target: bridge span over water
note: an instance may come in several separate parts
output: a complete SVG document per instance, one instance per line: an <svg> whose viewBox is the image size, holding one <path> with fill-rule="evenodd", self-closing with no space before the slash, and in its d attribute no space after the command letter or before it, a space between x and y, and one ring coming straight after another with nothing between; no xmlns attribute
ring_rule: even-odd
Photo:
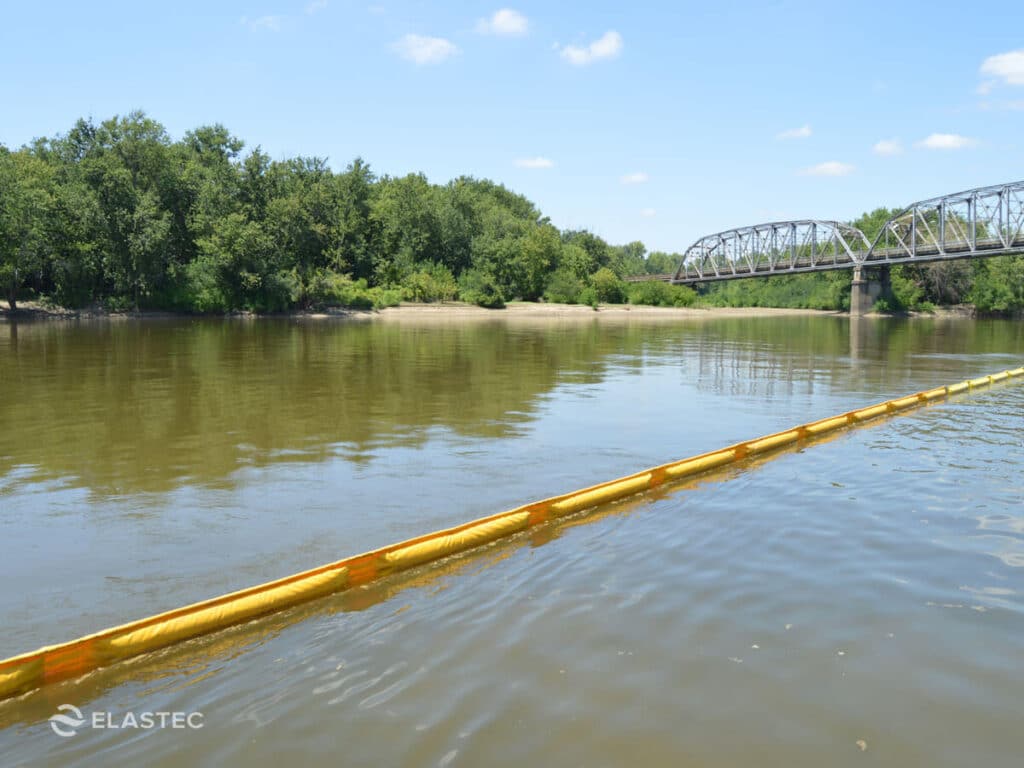
<svg viewBox="0 0 1024 768"><path fill-rule="evenodd" d="M836 221L810 219L760 224L728 230L703 237L687 249L675 275L653 276L675 284L690 285L724 280L854 268L852 313L866 312L887 280L887 267L894 264L923 263L1024 253L1024 181L1010 183L973 189L913 203L889 220L872 243L856 227ZM867 267L881 267L879 281L868 281L863 270Z"/></svg>

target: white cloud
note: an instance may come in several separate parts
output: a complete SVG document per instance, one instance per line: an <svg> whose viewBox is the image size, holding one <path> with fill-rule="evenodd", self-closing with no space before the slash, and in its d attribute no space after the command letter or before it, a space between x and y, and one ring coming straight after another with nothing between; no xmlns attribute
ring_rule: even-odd
<svg viewBox="0 0 1024 768"><path fill-rule="evenodd" d="M978 142L974 139L956 134L933 133L923 140L918 142L917 146L922 148L934 150L949 150L967 148L975 146Z"/></svg>
<svg viewBox="0 0 1024 768"><path fill-rule="evenodd" d="M877 142L872 148L874 153L881 156L892 156L901 154L903 151L903 146L899 139L884 139Z"/></svg>
<svg viewBox="0 0 1024 768"><path fill-rule="evenodd" d="M241 24L253 30L261 29L271 31L279 31L284 17L277 15L266 15L253 19L243 16L241 19Z"/></svg>
<svg viewBox="0 0 1024 768"><path fill-rule="evenodd" d="M640 211L640 216L647 218L652 218L656 216L656 209L652 208L645 208Z"/></svg>
<svg viewBox="0 0 1024 768"><path fill-rule="evenodd" d="M622 184L631 185L646 183L650 178L648 174L644 172L637 172L631 173L622 176L620 180Z"/></svg>
<svg viewBox="0 0 1024 768"><path fill-rule="evenodd" d="M554 164L552 160L541 156L536 157L516 159L516 166L528 169L545 169L553 167Z"/></svg>
<svg viewBox="0 0 1024 768"><path fill-rule="evenodd" d="M407 34L391 46L402 58L414 62L418 65L435 64L440 63L458 53L458 48L447 39L413 34Z"/></svg>
<svg viewBox="0 0 1024 768"><path fill-rule="evenodd" d="M527 17L512 9L504 8L497 11L488 19L480 19L477 24L476 29L478 33L507 37L523 36L527 34L529 23Z"/></svg>
<svg viewBox="0 0 1024 768"><path fill-rule="evenodd" d="M976 88L976 92L978 95L985 96L989 94L992 90L995 84L992 80L987 80L980 83Z"/></svg>
<svg viewBox="0 0 1024 768"><path fill-rule="evenodd" d="M776 135L776 138L782 140L809 138L812 134L812 130L810 126L806 124L798 128L790 129L781 132Z"/></svg>
<svg viewBox="0 0 1024 768"><path fill-rule="evenodd" d="M583 47L568 45L561 49L561 56L575 66L585 66L599 60L617 57L623 48L623 41L621 35L617 32L613 30L607 32L600 38Z"/></svg>
<svg viewBox="0 0 1024 768"><path fill-rule="evenodd" d="M838 177L848 175L856 169L853 165L836 161L828 161L803 169L799 172L801 175L814 176Z"/></svg>
<svg viewBox="0 0 1024 768"><path fill-rule="evenodd" d="M328 0L313 0L307 4L305 8L305 13L308 15L312 15L328 7Z"/></svg>
<svg viewBox="0 0 1024 768"><path fill-rule="evenodd" d="M1022 49L987 57L979 68L982 74L1001 79L1008 85L1024 85L1024 49Z"/></svg>

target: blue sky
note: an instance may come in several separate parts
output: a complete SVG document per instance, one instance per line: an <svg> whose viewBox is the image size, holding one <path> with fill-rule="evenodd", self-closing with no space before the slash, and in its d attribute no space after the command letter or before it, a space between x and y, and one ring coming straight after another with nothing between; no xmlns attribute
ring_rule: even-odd
<svg viewBox="0 0 1024 768"><path fill-rule="evenodd" d="M560 227L586 227L617 243L640 239L653 249L681 251L701 235L735 226L795 217L850 218L879 205L895 205L960 189L1024 178L1024 10L1019 2L773 3L583 2L435 3L388 0L231 0L227 2L180 0L174 3L104 2L6 3L0 16L0 142L12 146L67 130L80 115L101 120L139 107L164 124L175 139L195 126L217 122L277 158L299 154L326 156L337 170L359 154L379 173L422 171L435 183L466 174L498 180L532 199Z"/></svg>

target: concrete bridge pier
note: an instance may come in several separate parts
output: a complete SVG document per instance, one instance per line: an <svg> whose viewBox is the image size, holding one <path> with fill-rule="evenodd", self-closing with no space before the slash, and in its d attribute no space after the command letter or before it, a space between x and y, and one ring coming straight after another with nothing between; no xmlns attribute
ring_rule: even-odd
<svg viewBox="0 0 1024 768"><path fill-rule="evenodd" d="M861 316L870 312L871 308L879 298L892 296L890 266L883 266L870 268L859 266L854 269L851 291L850 316Z"/></svg>

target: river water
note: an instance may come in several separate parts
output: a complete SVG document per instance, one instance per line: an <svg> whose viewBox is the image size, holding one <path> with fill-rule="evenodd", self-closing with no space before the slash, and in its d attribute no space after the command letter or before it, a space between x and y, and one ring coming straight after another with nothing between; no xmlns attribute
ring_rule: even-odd
<svg viewBox="0 0 1024 768"><path fill-rule="evenodd" d="M638 498L535 530L479 551L0 703L0 765L70 765L707 766L1018 765L1024 744L1024 385L1013 382L953 399L665 492ZM453 321L168 320L0 325L0 658L541 498L889 398L1024 363L1024 323L1007 321L878 320L801 316L671 321L576 319ZM201 713L201 728L90 728L142 711ZM85 712L88 724L64 739L46 721L65 702Z"/></svg>

